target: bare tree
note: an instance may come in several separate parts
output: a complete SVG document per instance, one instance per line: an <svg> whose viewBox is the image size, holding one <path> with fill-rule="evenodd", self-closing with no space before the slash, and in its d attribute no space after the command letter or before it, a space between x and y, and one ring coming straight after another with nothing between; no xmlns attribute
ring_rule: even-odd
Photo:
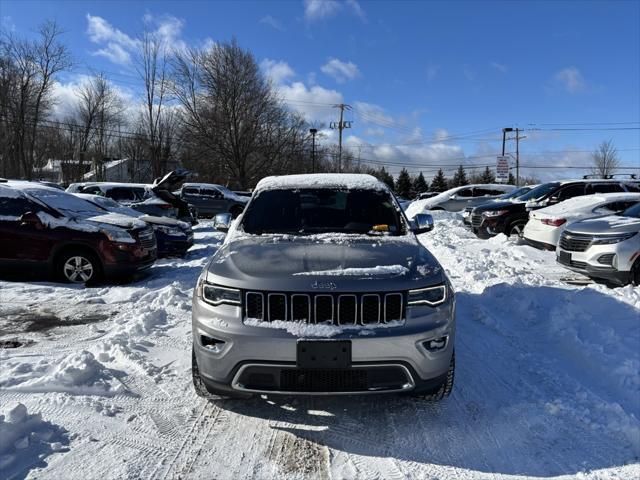
<svg viewBox="0 0 640 480"><path fill-rule="evenodd" d="M287 110L278 99L272 86L261 73L258 65L252 54L233 41L227 43L218 43L205 50L192 50L174 55L172 92L181 104L181 124L185 141L192 151L203 156L208 178L232 183L239 188L247 188L267 173L277 173L297 169L310 150L310 139L303 119Z"/></svg>
<svg viewBox="0 0 640 480"><path fill-rule="evenodd" d="M592 158L594 166L591 171L593 175L597 175L604 178L615 173L620 166L620 162L617 150L614 145L612 140L603 141L592 154Z"/></svg>

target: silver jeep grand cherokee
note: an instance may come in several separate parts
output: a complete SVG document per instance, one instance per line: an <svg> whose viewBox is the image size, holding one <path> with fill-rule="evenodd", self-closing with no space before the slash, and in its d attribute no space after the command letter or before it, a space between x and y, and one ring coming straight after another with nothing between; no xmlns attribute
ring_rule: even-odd
<svg viewBox="0 0 640 480"><path fill-rule="evenodd" d="M420 213L411 224L386 186L370 175L320 174L268 177L259 183L244 213L232 225L228 213L216 216L216 228L228 231L227 238L200 275L193 299L193 380L197 394L209 398L250 396L254 394L306 394L311 395L409 392L435 400L450 395L454 374L455 301L450 282L437 260L417 239L415 235L433 229L432 217Z"/></svg>

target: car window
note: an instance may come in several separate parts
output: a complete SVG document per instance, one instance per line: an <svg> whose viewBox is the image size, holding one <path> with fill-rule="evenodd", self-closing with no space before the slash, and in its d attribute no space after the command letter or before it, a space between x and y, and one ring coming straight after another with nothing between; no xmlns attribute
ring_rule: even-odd
<svg viewBox="0 0 640 480"><path fill-rule="evenodd" d="M474 191L474 197L488 196L496 196L501 195L505 192L486 188L475 188Z"/></svg>
<svg viewBox="0 0 640 480"><path fill-rule="evenodd" d="M632 206L625 210L622 214L624 216L631 217L640 218L640 202L637 202L636 204Z"/></svg>
<svg viewBox="0 0 640 480"><path fill-rule="evenodd" d="M640 193L640 183L626 183L624 184L628 192L635 192Z"/></svg>
<svg viewBox="0 0 640 480"><path fill-rule="evenodd" d="M456 196L465 198L472 197L473 195L473 189L471 188L464 188L466 189L462 189L455 193Z"/></svg>
<svg viewBox="0 0 640 480"><path fill-rule="evenodd" d="M216 198L220 198L222 195L218 190L211 188L202 188L200 191L203 196L211 197Z"/></svg>
<svg viewBox="0 0 640 480"><path fill-rule="evenodd" d="M624 189L621 184L615 183L602 183L598 184L588 184L586 192L588 194L603 193L607 193L624 192Z"/></svg>
<svg viewBox="0 0 640 480"><path fill-rule="evenodd" d="M560 184L556 182L551 183L543 184L536 187L531 190L527 193L518 198L522 201L538 200L556 191Z"/></svg>
<svg viewBox="0 0 640 480"><path fill-rule="evenodd" d="M561 189L556 195L559 201L563 201L574 197L584 195L585 193L585 184L574 184L568 186Z"/></svg>
<svg viewBox="0 0 640 480"><path fill-rule="evenodd" d="M99 195L103 196L104 194L101 190L99 186L87 186L89 187L80 188L80 192L90 194Z"/></svg>
<svg viewBox="0 0 640 480"><path fill-rule="evenodd" d="M200 193L200 192L198 188L190 187L187 188L183 188L182 193L186 195L199 195Z"/></svg>
<svg viewBox="0 0 640 480"><path fill-rule="evenodd" d="M0 197L0 217L19 217L28 212L36 212L42 210L39 206L30 201L26 198L22 197Z"/></svg>
<svg viewBox="0 0 640 480"><path fill-rule="evenodd" d="M134 194L132 190L125 188L114 188L110 189L106 192L106 196L113 199L117 201L131 201L136 200L136 196Z"/></svg>

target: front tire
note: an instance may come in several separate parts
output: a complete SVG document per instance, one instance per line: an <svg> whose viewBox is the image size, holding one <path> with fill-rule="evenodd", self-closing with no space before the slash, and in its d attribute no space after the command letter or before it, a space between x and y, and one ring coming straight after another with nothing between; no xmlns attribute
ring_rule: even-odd
<svg viewBox="0 0 640 480"><path fill-rule="evenodd" d="M474 232L478 238L486 240L495 236L489 233L487 228L485 227L476 228Z"/></svg>
<svg viewBox="0 0 640 480"><path fill-rule="evenodd" d="M55 275L61 280L67 283L88 284L96 281L100 279L102 274L99 259L92 253L82 250L80 251L70 250L60 255L55 263Z"/></svg>
<svg viewBox="0 0 640 480"><path fill-rule="evenodd" d="M194 349L192 349L192 378L195 392L200 397L210 400L240 399L252 398L252 394L244 394L240 393L236 394L230 394L226 392L219 392L210 390L205 384L199 372L199 367L198 367Z"/></svg>
<svg viewBox="0 0 640 480"><path fill-rule="evenodd" d="M640 260L636 260L636 261L633 266L630 273L630 282L635 286L640 286Z"/></svg>
<svg viewBox="0 0 640 480"><path fill-rule="evenodd" d="M506 233L507 233L509 237L519 238L522 239L525 226L527 222L525 221L516 221L509 225Z"/></svg>
<svg viewBox="0 0 640 480"><path fill-rule="evenodd" d="M414 395L427 401L433 401L433 402L442 400L450 395L452 391L454 382L455 370L455 352L453 352L449 367L447 371L446 378L437 388L430 392Z"/></svg>

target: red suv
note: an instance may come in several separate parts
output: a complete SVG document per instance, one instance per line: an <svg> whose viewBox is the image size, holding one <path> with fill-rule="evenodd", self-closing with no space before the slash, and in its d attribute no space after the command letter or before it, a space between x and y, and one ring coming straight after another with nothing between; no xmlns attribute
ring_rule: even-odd
<svg viewBox="0 0 640 480"><path fill-rule="evenodd" d="M103 277L126 275L146 269L153 264L157 256L156 242L153 230L143 222L131 217L107 212L84 200L60 190L32 182L0 180L0 271L38 269L45 267L60 280L75 283L85 283L99 280Z"/></svg>

